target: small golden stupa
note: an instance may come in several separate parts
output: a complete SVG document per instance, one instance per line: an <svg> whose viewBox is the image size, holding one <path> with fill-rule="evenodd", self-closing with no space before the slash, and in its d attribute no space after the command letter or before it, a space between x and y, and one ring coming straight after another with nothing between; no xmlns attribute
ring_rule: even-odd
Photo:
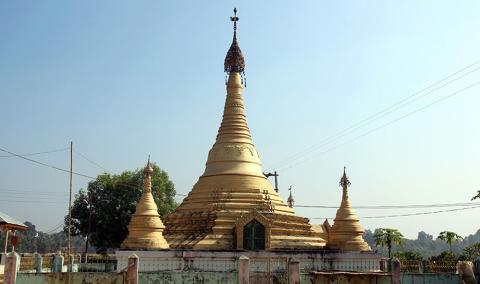
<svg viewBox="0 0 480 284"><path fill-rule="evenodd" d="M159 216L158 209L152 194L152 177L153 169L150 163L150 156L144 171L145 175L144 180L144 187L142 195L137 205L135 213L132 216L128 229L129 232L127 237L123 242L121 246L122 248L133 249L166 249L170 248L163 235L164 226Z"/></svg>
<svg viewBox="0 0 480 284"><path fill-rule="evenodd" d="M164 219L165 227L164 236L172 248L189 249L228 250L234 249L245 250L272 250L321 248L325 246L328 234L320 228L312 228L308 219L294 215L294 210L288 206L274 189L263 173L259 155L253 143L245 115L245 107L242 94L245 65L244 58L238 45L236 32L238 18L234 9L235 14L231 19L234 24L233 41L224 61L224 70L228 75L226 90L227 92L222 121L214 144L209 152L204 173L178 208Z"/></svg>
<svg viewBox="0 0 480 284"><path fill-rule="evenodd" d="M337 211L334 223L329 230L329 237L328 248L334 249L338 249L346 251L370 251L371 249L367 243L363 239L364 228L360 225L359 219L351 205L348 195L348 188L351 184L346 174L345 166L343 175L340 181L340 185L343 190L342 199L340 207Z"/></svg>

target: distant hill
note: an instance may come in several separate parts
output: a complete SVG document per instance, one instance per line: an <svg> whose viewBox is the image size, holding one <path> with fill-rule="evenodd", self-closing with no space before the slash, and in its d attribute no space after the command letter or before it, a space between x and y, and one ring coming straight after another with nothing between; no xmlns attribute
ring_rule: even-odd
<svg viewBox="0 0 480 284"><path fill-rule="evenodd" d="M24 223L29 229L26 231L22 231L16 232L20 239L19 244L15 247L15 251L21 253L32 253L36 252L41 253L54 253L63 250L67 247L67 238L66 233L62 231L54 233L45 233L37 230L34 224L28 221ZM85 243L84 239L80 237L72 237L72 246L73 252L84 252ZM5 237L3 232L0 237L0 244L2 244L2 252ZM10 250L10 243L7 248Z"/></svg>
<svg viewBox="0 0 480 284"><path fill-rule="evenodd" d="M441 252L449 250L449 246L443 241L436 239L436 236L428 234L422 231L417 234L418 235L417 239L405 239L404 243L400 246L396 245L393 246L393 252L403 251L407 251L418 252L425 258L430 258L428 257L439 255ZM480 242L480 229L475 233L467 236L462 240L456 243L452 247L452 251L458 255L462 253L463 248L472 244ZM364 238L366 242L370 245L373 250L377 250L385 255L387 254L387 250L380 247L376 247L374 241L373 236L373 232L370 230L366 230L364 234Z"/></svg>

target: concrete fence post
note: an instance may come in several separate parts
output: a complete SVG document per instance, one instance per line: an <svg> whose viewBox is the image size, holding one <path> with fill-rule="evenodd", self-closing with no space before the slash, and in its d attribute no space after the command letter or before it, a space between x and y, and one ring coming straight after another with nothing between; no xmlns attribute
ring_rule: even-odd
<svg viewBox="0 0 480 284"><path fill-rule="evenodd" d="M299 261L294 259L290 259L288 267L288 284L300 284L300 276Z"/></svg>
<svg viewBox="0 0 480 284"><path fill-rule="evenodd" d="M14 252L13 252L9 254L8 254L6 258L4 273L4 275L3 284L14 284L16 283L16 279L17 273L19 266L20 258L18 254Z"/></svg>
<svg viewBox="0 0 480 284"><path fill-rule="evenodd" d="M480 258L477 258L477 259L473 261L473 270L475 275L479 275L480 273Z"/></svg>
<svg viewBox="0 0 480 284"><path fill-rule="evenodd" d="M401 268L400 261L396 258L392 258L390 261L391 271L391 275L392 279L391 283L394 284L401 284Z"/></svg>
<svg viewBox="0 0 480 284"><path fill-rule="evenodd" d="M419 261L418 262L418 273L423 274L424 272L424 264L423 260Z"/></svg>
<svg viewBox="0 0 480 284"><path fill-rule="evenodd" d="M248 284L250 283L249 266L249 258L246 256L243 255L239 257L238 262L238 284Z"/></svg>
<svg viewBox="0 0 480 284"><path fill-rule="evenodd" d="M384 259L381 259L379 265L380 271L385 272L386 272L387 269L386 268Z"/></svg>
<svg viewBox="0 0 480 284"><path fill-rule="evenodd" d="M74 255L72 254L70 255L69 256L69 257L67 269L68 272L73 272L74 260Z"/></svg>
<svg viewBox="0 0 480 284"><path fill-rule="evenodd" d="M35 256L35 267L36 273L40 273L42 272L43 260L42 256L40 254L36 253Z"/></svg>
<svg viewBox="0 0 480 284"><path fill-rule="evenodd" d="M127 274L127 284L137 284L138 282L138 277L139 261L139 257L135 254L131 254L128 259Z"/></svg>
<svg viewBox="0 0 480 284"><path fill-rule="evenodd" d="M55 255L53 263L52 272L61 272L63 271L64 259L63 255L60 252Z"/></svg>

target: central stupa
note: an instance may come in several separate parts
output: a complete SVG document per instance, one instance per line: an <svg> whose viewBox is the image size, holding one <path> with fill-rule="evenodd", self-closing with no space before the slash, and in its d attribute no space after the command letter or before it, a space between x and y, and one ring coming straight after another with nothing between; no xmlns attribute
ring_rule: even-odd
<svg viewBox="0 0 480 284"><path fill-rule="evenodd" d="M274 189L263 173L261 161L252 139L246 119L243 96L245 61L237 41L237 24L238 18L234 9L235 14L231 19L234 24L233 41L225 59L224 70L228 75L226 87L227 92L222 121L215 142L208 155L205 171L188 195L177 209L164 220L165 227L164 236L171 248L221 250L241 249L248 250L264 250L312 249L324 247L329 234L318 227L312 228L308 219L294 215L293 209L288 206Z"/></svg>

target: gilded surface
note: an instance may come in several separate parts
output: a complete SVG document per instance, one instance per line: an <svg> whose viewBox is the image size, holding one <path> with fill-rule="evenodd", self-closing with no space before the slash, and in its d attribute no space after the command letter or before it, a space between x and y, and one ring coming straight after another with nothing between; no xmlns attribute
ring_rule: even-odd
<svg viewBox="0 0 480 284"><path fill-rule="evenodd" d="M263 174L259 155L253 143L244 112L241 77L238 72L231 72L227 84L227 95L225 103L223 118L214 144L209 153L204 172L188 195L177 209L165 219L165 227L164 235L172 248L211 249L241 249L243 235L239 236L238 232L244 230L237 221L254 212L266 217L272 225L266 237L268 240L267 249L322 248L325 244L326 235L315 232L309 223L308 219L295 216L292 208L288 207ZM194 215L198 220L194 222L189 222Z"/></svg>
<svg viewBox="0 0 480 284"><path fill-rule="evenodd" d="M328 247L334 249L340 249L346 251L370 251L371 249L368 244L364 241L363 236L364 230L359 221L359 219L351 205L348 195L348 187L350 182L344 170L340 183L343 193L340 207L337 211L334 223L329 230L329 234Z"/></svg>
<svg viewBox="0 0 480 284"><path fill-rule="evenodd" d="M122 248L135 249L168 249L169 246L163 235L164 226L159 216L157 206L153 198L151 189L152 187L151 177L153 170L149 161L145 169L144 189L141 198L138 203L135 212L132 216L128 229L129 233L127 237L121 245Z"/></svg>

